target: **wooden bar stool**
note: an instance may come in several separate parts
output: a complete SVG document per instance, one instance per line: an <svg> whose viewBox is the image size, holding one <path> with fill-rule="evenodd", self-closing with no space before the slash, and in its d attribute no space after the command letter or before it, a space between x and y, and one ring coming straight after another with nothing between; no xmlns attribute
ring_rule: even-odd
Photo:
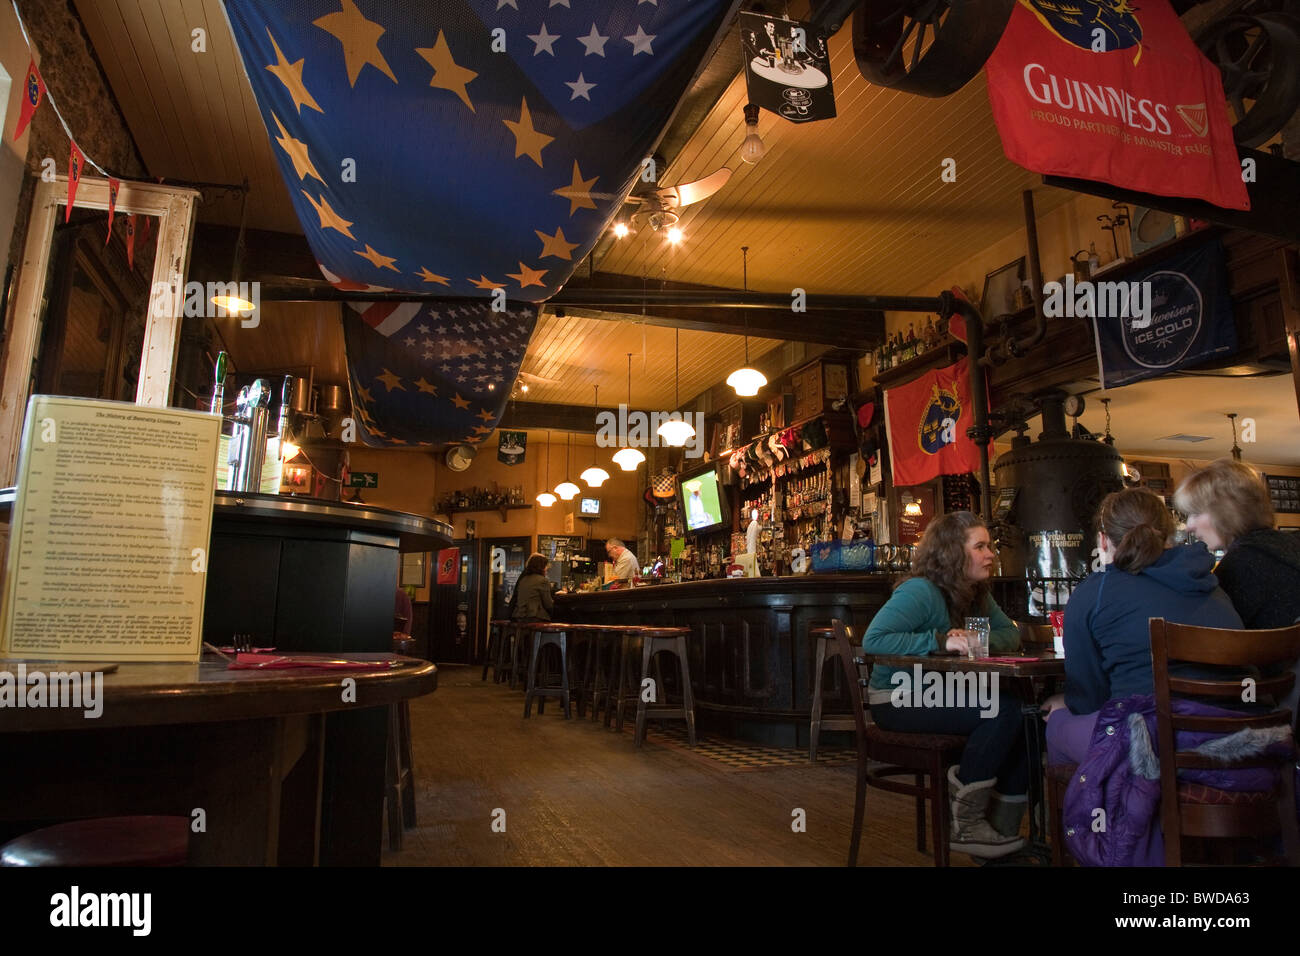
<svg viewBox="0 0 1300 956"><path fill-rule="evenodd" d="M489 633L487 646L485 650L481 681L485 681L490 667L493 669L494 683L500 683L502 678L502 647L507 641L506 629L514 623L508 619L494 619L489 622Z"/></svg>
<svg viewBox="0 0 1300 956"><path fill-rule="evenodd" d="M823 688L824 666L828 659L841 657L832 626L810 628L809 636L817 642L814 668L809 748L809 762L816 762L821 730L837 731L842 730L856 731L856 720L852 714L834 715L823 719Z"/></svg>
<svg viewBox="0 0 1300 956"><path fill-rule="evenodd" d="M636 690L636 713L635 746L639 748L644 742L647 719L684 719L687 725L688 741L692 748L696 743L694 700L689 667L686 638L691 632L690 627L641 627L634 630L642 643L641 668ZM660 705L650 708L640 690L650 673L652 660L660 651L674 654L679 662L682 682L683 707L677 708ZM656 698L665 699L664 683L660 675L656 685ZM623 696L620 692L619 709L620 720L622 715Z"/></svg>
<svg viewBox="0 0 1300 956"><path fill-rule="evenodd" d="M388 825L390 850L401 850L403 830L416 827L415 782L411 753L411 726L409 701L404 699L389 706L389 722L386 755L385 802ZM393 654L409 656L414 652L415 641L410 637L394 633L392 644Z"/></svg>
<svg viewBox="0 0 1300 956"><path fill-rule="evenodd" d="M567 636L573 625L548 621L521 625L520 635L531 634L531 650L527 681L524 716L530 718L533 698L537 698L539 716L544 712L544 700L547 696L560 698L565 719L570 719L570 690L568 670ZM538 687L537 671L542 649L547 645L555 646L560 653L559 687Z"/></svg>
<svg viewBox="0 0 1300 956"><path fill-rule="evenodd" d="M22 835L0 847L0 866L27 867L103 867L182 866L187 863L190 832L190 818L182 816L125 816L82 820L60 824Z"/></svg>
<svg viewBox="0 0 1300 956"><path fill-rule="evenodd" d="M617 690L616 663L621 660L621 645L626 628L615 625L592 625L594 640L590 657L590 680L591 720L597 720L603 706L606 714L605 727L609 726L613 711L613 701Z"/></svg>

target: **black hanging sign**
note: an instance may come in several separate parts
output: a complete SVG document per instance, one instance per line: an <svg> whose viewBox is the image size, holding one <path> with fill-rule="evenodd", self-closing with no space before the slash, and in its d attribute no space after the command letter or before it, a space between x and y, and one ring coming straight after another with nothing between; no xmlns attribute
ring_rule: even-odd
<svg viewBox="0 0 1300 956"><path fill-rule="evenodd" d="M517 465L524 462L526 455L526 448L527 434L523 431L507 431L503 430L499 432L498 455L499 461L507 465Z"/></svg>
<svg viewBox="0 0 1300 956"><path fill-rule="evenodd" d="M836 114L832 84L828 42L829 38L823 30L812 24L742 12L740 20L749 101L796 123L833 118Z"/></svg>

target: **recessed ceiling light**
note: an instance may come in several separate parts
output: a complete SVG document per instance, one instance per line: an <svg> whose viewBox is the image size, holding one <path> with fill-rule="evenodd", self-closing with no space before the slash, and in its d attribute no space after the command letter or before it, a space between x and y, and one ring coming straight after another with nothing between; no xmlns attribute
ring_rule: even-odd
<svg viewBox="0 0 1300 956"><path fill-rule="evenodd" d="M1194 443L1211 440L1210 436L1203 436L1189 435L1180 433L1173 435L1167 436L1157 439L1159 441L1177 441Z"/></svg>

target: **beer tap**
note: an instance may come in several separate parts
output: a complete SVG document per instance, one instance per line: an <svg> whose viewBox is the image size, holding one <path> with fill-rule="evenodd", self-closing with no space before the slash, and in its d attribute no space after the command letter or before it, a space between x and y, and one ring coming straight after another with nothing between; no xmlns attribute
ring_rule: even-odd
<svg viewBox="0 0 1300 956"><path fill-rule="evenodd" d="M210 408L210 413L216 415L223 415L224 397L224 383L228 358L228 353L223 350L218 353L215 365L215 379L213 393Z"/></svg>
<svg viewBox="0 0 1300 956"><path fill-rule="evenodd" d="M289 432L290 416L291 394L293 386L293 376L286 374L284 378L282 388L277 427L277 434L278 440L277 444L279 460L284 461L284 446Z"/></svg>

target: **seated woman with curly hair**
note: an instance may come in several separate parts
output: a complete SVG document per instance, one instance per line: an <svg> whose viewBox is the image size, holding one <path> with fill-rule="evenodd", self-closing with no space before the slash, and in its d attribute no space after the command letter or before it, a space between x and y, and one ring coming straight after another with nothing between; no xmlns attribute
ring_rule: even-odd
<svg viewBox="0 0 1300 956"><path fill-rule="evenodd" d="M1018 836L1026 802L1028 768L1020 701L1012 694L1000 691L994 712L967 701L962 707L946 700L943 706L902 707L895 703L896 668L874 666L867 694L874 722L885 730L929 734L959 734L969 736L960 765L950 768L948 778L952 802L951 849L979 857L1000 857L1020 849L1024 841ZM1014 650L1019 644L1019 631L993 600L988 585L994 561L988 530L981 518L969 512L953 512L937 518L928 525L913 563L913 576L902 582L871 621L862 644L868 654L924 655L967 652L968 631L962 629L966 615L990 618L990 650L996 654Z"/></svg>

